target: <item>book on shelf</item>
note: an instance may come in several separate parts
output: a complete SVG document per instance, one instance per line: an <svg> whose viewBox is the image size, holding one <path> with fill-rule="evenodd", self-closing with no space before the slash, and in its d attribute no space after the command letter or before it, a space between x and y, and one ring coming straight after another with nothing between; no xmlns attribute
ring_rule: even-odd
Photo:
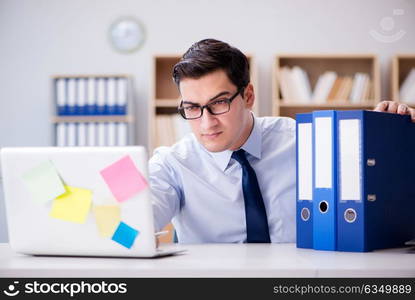
<svg viewBox="0 0 415 300"><path fill-rule="evenodd" d="M298 103L321 104L333 102L348 102L352 104L361 103L372 98L372 85L369 74L358 72L352 75L340 76L335 71L326 71L320 75L317 79L314 89L312 89L309 78L305 70L298 66L290 67L284 66L280 68L278 80L281 91L282 100L286 103Z"/></svg>
<svg viewBox="0 0 415 300"><path fill-rule="evenodd" d="M188 122L181 117L180 115L176 114L160 114L156 116L156 132L155 136L156 140L156 146L170 146L174 144L174 143L178 141L186 135L191 132L190 126Z"/></svg>
<svg viewBox="0 0 415 300"><path fill-rule="evenodd" d="M295 101L305 103L310 102L311 98L311 89L309 79L307 74L304 69L303 69L295 65L292 69L285 67L281 67L280 78L280 82L281 92L284 100L287 102Z"/></svg>
<svg viewBox="0 0 415 300"><path fill-rule="evenodd" d="M341 77L337 77L327 97L329 99L326 101L332 101L336 99L341 87L343 80L343 78Z"/></svg>
<svg viewBox="0 0 415 300"><path fill-rule="evenodd" d="M400 87L399 94L399 100L405 102L409 104L415 104L415 68L412 68L408 74L404 79Z"/></svg>
<svg viewBox="0 0 415 300"><path fill-rule="evenodd" d="M366 90L370 80L368 74L357 72L354 76L352 89L350 97L350 102L353 103L358 103L363 100L367 100L369 99L364 99L365 90Z"/></svg>
<svg viewBox="0 0 415 300"><path fill-rule="evenodd" d="M337 73L332 71L327 71L320 75L319 77L316 84L315 88L313 92L312 101L314 103L325 103L328 99L328 97L332 88L336 81L337 77ZM337 83L341 85L341 82Z"/></svg>
<svg viewBox="0 0 415 300"><path fill-rule="evenodd" d="M311 89L309 79L305 70L297 66L294 66L291 71L291 78L294 86L294 90L296 94L294 99L298 99L301 102L308 103L311 99Z"/></svg>
<svg viewBox="0 0 415 300"><path fill-rule="evenodd" d="M338 101L343 101L349 99L349 96L351 92L353 81L351 77L349 76L345 76L343 77L342 78L342 83L338 92L335 97L336 97L335 100Z"/></svg>

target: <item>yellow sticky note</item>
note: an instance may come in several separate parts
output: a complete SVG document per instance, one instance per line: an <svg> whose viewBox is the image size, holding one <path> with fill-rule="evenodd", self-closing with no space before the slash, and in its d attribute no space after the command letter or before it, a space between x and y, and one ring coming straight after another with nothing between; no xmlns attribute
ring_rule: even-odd
<svg viewBox="0 0 415 300"><path fill-rule="evenodd" d="M87 216L91 206L92 198L92 193L90 190L68 186L65 185L66 192L53 200L52 208L50 214L51 217L71 222L80 223L80 224L85 223Z"/></svg>
<svg viewBox="0 0 415 300"><path fill-rule="evenodd" d="M114 233L121 220L121 216L120 207L117 205L98 205L93 207L93 211L95 216L96 224L101 237L111 237Z"/></svg>

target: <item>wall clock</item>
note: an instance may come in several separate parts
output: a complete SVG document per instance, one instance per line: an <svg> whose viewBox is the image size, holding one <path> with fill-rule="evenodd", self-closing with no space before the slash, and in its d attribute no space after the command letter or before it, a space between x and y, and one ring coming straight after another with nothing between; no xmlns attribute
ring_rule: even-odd
<svg viewBox="0 0 415 300"><path fill-rule="evenodd" d="M145 32L144 27L137 19L130 17L123 17L118 19L113 23L111 25L109 29L109 40L113 48L117 51L123 53L131 53L136 51L143 45L145 38Z"/></svg>

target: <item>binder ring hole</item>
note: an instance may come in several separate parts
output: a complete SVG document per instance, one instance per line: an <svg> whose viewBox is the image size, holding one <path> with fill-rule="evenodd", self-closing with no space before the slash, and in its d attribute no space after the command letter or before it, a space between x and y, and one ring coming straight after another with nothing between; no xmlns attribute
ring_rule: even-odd
<svg viewBox="0 0 415 300"><path fill-rule="evenodd" d="M351 208L347 208L349 209L346 209L344 213L344 217L345 221L349 223L353 223L356 219L357 215L355 210Z"/></svg>
<svg viewBox="0 0 415 300"><path fill-rule="evenodd" d="M307 208L302 208L301 213L301 219L304 221L308 221L310 217L310 210Z"/></svg>
<svg viewBox="0 0 415 300"><path fill-rule="evenodd" d="M326 213L328 210L329 206L327 201L321 201L319 204L319 209L321 213Z"/></svg>

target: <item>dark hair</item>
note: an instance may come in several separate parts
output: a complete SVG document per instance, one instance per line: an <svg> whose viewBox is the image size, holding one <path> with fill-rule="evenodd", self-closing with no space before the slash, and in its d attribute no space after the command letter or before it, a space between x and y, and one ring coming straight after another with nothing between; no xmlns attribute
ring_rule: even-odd
<svg viewBox="0 0 415 300"><path fill-rule="evenodd" d="M181 59L173 68L173 79L177 86L179 86L180 80L184 78L192 78L197 79L207 74L220 69L224 70L232 83L240 90L247 86L250 82L249 65L247 58L240 50L224 42L213 39L204 39L192 45L184 54Z"/></svg>

